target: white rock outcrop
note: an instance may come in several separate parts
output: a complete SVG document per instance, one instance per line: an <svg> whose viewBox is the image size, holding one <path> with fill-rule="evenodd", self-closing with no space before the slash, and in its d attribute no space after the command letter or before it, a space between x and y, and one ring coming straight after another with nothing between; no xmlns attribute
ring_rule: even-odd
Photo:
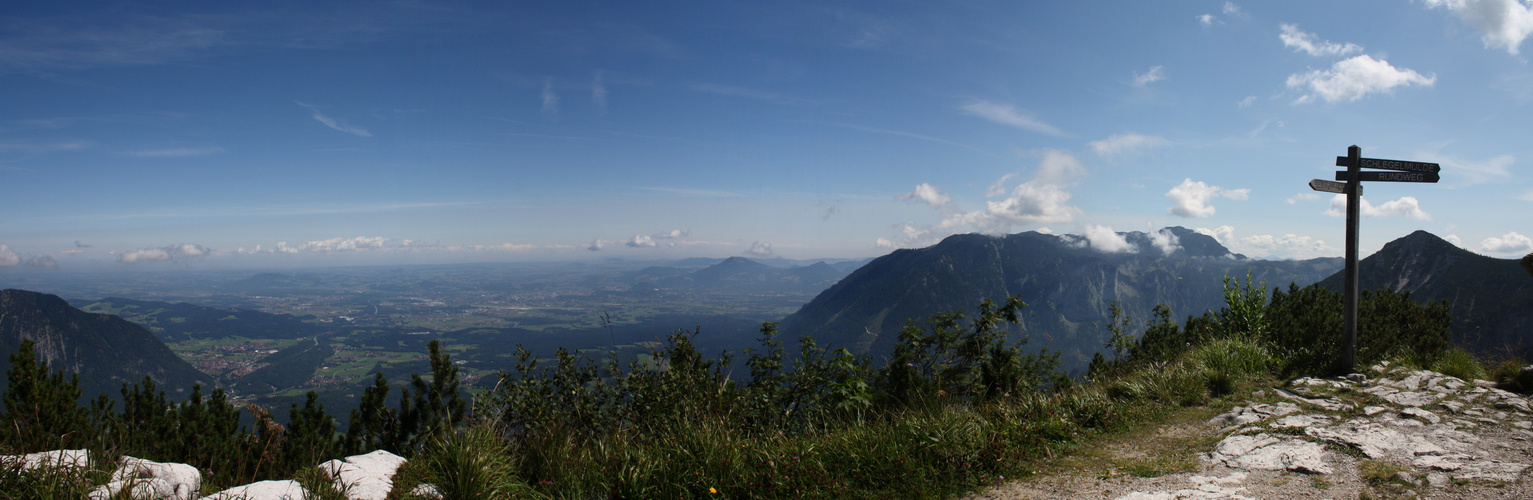
<svg viewBox="0 0 1533 500"><path fill-rule="evenodd" d="M89 450L80 449L78 450L58 450L19 455L6 455L0 456L0 464L12 465L18 463L23 471L28 471L43 467L56 468L85 468L89 466Z"/></svg>
<svg viewBox="0 0 1533 500"><path fill-rule="evenodd" d="M308 496L308 492L295 480L267 480L227 489L203 498L202 500L305 500Z"/></svg>
<svg viewBox="0 0 1533 500"><path fill-rule="evenodd" d="M325 462L318 467L332 478L338 491L344 492L348 500L384 500L393 487L392 478L400 466L407 462L404 458L383 450L377 450L370 453Z"/></svg>

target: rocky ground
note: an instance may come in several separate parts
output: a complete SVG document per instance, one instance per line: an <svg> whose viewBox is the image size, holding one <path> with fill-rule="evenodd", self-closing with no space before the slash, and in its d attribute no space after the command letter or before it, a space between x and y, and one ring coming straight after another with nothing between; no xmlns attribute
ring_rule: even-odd
<svg viewBox="0 0 1533 500"><path fill-rule="evenodd" d="M1192 411L1146 433L1106 438L1067 456L1043 462L1032 477L992 487L970 499L1075 499L1162 500L1182 499L1533 498L1533 481L1522 480L1533 461L1533 407L1524 396L1497 389L1488 381L1467 381L1433 372L1391 367L1384 364L1363 373L1334 379L1300 378L1281 387L1257 390L1244 402L1222 413Z"/></svg>
<svg viewBox="0 0 1533 500"><path fill-rule="evenodd" d="M314 497L296 480L276 480L262 481L227 489L208 496L201 496L201 476L197 469L187 464L154 462L125 456L116 461L119 465L107 483L89 492L85 498L92 500L124 497L151 500L301 500ZM329 461L317 466L329 479L336 491L349 500L384 500L393 488L392 477L407 460L381 449L370 453ZM0 465L15 465L27 470L43 467L52 469L67 468L86 468L91 465L88 450L59 450L25 455L0 456ZM412 493L425 498L441 498L433 485L419 485Z"/></svg>

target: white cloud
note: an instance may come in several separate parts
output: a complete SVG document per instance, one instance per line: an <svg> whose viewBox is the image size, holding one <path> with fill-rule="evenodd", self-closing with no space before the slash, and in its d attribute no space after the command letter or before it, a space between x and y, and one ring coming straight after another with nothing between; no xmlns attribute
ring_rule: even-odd
<svg viewBox="0 0 1533 500"><path fill-rule="evenodd" d="M1237 106L1240 108L1247 108L1254 104L1257 98L1253 94L1237 102Z"/></svg>
<svg viewBox="0 0 1533 500"><path fill-rule="evenodd" d="M1165 255L1170 255L1181 248L1179 242L1179 237L1168 229L1162 229L1155 232L1149 233L1151 243Z"/></svg>
<svg viewBox="0 0 1533 500"><path fill-rule="evenodd" d="M1242 15L1242 11L1237 5L1230 1L1226 1L1222 9L1222 12L1227 15L1233 16L1237 16Z"/></svg>
<svg viewBox="0 0 1533 500"><path fill-rule="evenodd" d="M147 158L197 157L210 155L224 152L225 150L220 147L186 148L174 148L130 151L123 153L129 156Z"/></svg>
<svg viewBox="0 0 1533 500"><path fill-rule="evenodd" d="M876 239L875 246L879 248L896 248L897 246L894 242L886 238L881 237Z"/></svg>
<svg viewBox="0 0 1533 500"><path fill-rule="evenodd" d="M1320 199L1320 197L1317 193L1309 192L1296 194L1296 195L1287 199L1286 202L1291 205L1296 204L1300 201L1312 201Z"/></svg>
<svg viewBox="0 0 1533 500"><path fill-rule="evenodd" d="M1020 111L1009 105L1004 105L982 100L976 100L959 107L965 113L983 118L993 122L1051 135L1060 136L1067 135L1055 127L1039 120L1030 113Z"/></svg>
<svg viewBox="0 0 1533 500"><path fill-rule="evenodd" d="M1425 4L1433 8L1445 8L1455 13L1464 21L1482 32L1482 41L1487 49L1504 48L1512 55L1518 55L1520 45L1533 31L1533 5L1524 0L1520 2L1516 0L1425 0Z"/></svg>
<svg viewBox="0 0 1533 500"><path fill-rule="evenodd" d="M903 235L902 247L926 244L964 229L990 234L1002 234L1010 231L1013 226L1065 222L1071 221L1081 210L1068 204L1071 194L1069 190L1085 173L1085 169L1076 158L1064 151L1050 150L1043 153L1044 158L1033 178L1016 186L1005 199L986 202L985 209L966 212L961 210L938 188L927 183L917 186L916 190L896 199L918 199L937 209L943 218L940 223L928 226L917 226L909 221L895 226ZM987 191L1005 193L1004 187L991 186Z"/></svg>
<svg viewBox="0 0 1533 500"><path fill-rule="evenodd" d="M309 242L297 247L297 251L318 252L334 252L376 249L384 248L391 239L382 237L364 237L360 236L352 238L334 238Z"/></svg>
<svg viewBox="0 0 1533 500"><path fill-rule="evenodd" d="M643 235L635 235L633 238L625 242L626 246L637 248L648 247L654 247L657 245L651 237Z"/></svg>
<svg viewBox="0 0 1533 500"><path fill-rule="evenodd" d="M1154 82L1166 79L1164 66L1157 65L1151 67L1146 73L1142 74L1135 72L1133 82L1134 86L1143 87Z"/></svg>
<svg viewBox="0 0 1533 500"><path fill-rule="evenodd" d="M1130 253L1138 251L1135 246L1126 241L1125 237L1115 232L1111 227L1086 224L1083 228L1082 234L1091 249L1106 253Z"/></svg>
<svg viewBox="0 0 1533 500"><path fill-rule="evenodd" d="M1306 93L1294 102L1303 103L1311 101L1317 97L1327 102L1354 101L1373 93L1391 93L1395 87L1414 85L1433 87L1437 75L1425 76L1411 69L1398 69L1383 60L1376 60L1366 54L1335 62L1329 70L1313 70L1304 74L1291 74L1286 83L1289 88L1302 90Z"/></svg>
<svg viewBox="0 0 1533 500"><path fill-rule="evenodd" d="M1463 244L1461 238L1455 234L1450 234L1443 237L1444 240L1449 242L1458 247L1463 248Z"/></svg>
<svg viewBox="0 0 1533 500"><path fill-rule="evenodd" d="M605 115L607 108L607 96L608 92L602 82L602 73L599 69L595 74L592 86L592 92L591 97L593 106L599 115Z"/></svg>
<svg viewBox="0 0 1533 500"><path fill-rule="evenodd" d="M690 234L689 230L676 229L656 234L654 237L658 239L672 239L685 238Z"/></svg>
<svg viewBox="0 0 1533 500"><path fill-rule="evenodd" d="M951 201L951 197L940 192L938 188L928 183L921 183L910 193L897 197L897 199L906 200L919 200L934 208L942 208L948 205Z"/></svg>
<svg viewBox="0 0 1533 500"><path fill-rule="evenodd" d="M1242 254L1255 258L1303 259L1340 255L1341 250L1327 245L1324 241L1291 233L1280 236L1268 235L1257 235L1237 238L1233 227L1227 225L1214 228L1195 228L1194 231L1212 237L1233 252Z"/></svg>
<svg viewBox="0 0 1533 500"><path fill-rule="evenodd" d="M745 253L752 256L761 257L769 257L773 255L772 245L769 243L759 241L755 241Z"/></svg>
<svg viewBox="0 0 1533 500"><path fill-rule="evenodd" d="M27 260L26 265L28 266L46 269L57 269L58 267L57 263L53 257L48 255L41 255L39 256L34 256Z"/></svg>
<svg viewBox="0 0 1533 500"><path fill-rule="evenodd" d="M1486 253L1503 254L1521 254L1533 252L1533 239L1515 232L1509 232L1499 237L1493 237L1487 238L1481 242L1481 250Z"/></svg>
<svg viewBox="0 0 1533 500"><path fill-rule="evenodd" d="M587 250L592 251L601 251L606 247L611 245L616 242L609 240L597 239L592 241L586 248Z"/></svg>
<svg viewBox="0 0 1533 500"><path fill-rule="evenodd" d="M1321 40L1317 35L1300 31L1296 25L1290 24L1280 24L1282 32L1279 36L1285 46L1293 48L1297 51L1306 53L1312 56L1327 57L1338 57L1361 52L1364 48L1352 43L1338 44L1333 42Z"/></svg>
<svg viewBox="0 0 1533 500"><path fill-rule="evenodd" d="M1430 215L1422 210L1417 199L1413 197L1408 196L1395 200L1389 201L1377 206L1372 205L1365 197L1360 198L1361 205L1358 210L1362 217L1380 217L1392 215L1399 215L1411 219L1427 221L1431 220ZM1338 194L1332 197L1329 209L1324 214L1335 217L1344 217L1346 213L1346 195Z"/></svg>
<svg viewBox="0 0 1533 500"><path fill-rule="evenodd" d="M1249 194L1250 189L1226 189L1221 187L1208 185L1200 181L1196 182L1188 178L1168 191L1165 196L1172 201L1172 206L1168 208L1168 212L1176 216L1201 218L1215 215L1216 209L1208 203L1215 197L1221 197L1237 200L1246 200Z"/></svg>
<svg viewBox="0 0 1533 500"><path fill-rule="evenodd" d="M352 125L342 120L332 117L321 112L318 107L299 102L297 104L310 110L313 118L328 127L338 131L362 137L372 137L372 134L363 128Z"/></svg>
<svg viewBox="0 0 1533 500"><path fill-rule="evenodd" d="M551 77L545 79L545 84L541 93L541 102L540 113L548 118L557 118L559 111L559 97L554 91Z"/></svg>
<svg viewBox="0 0 1533 500"><path fill-rule="evenodd" d="M994 183L988 187L985 193L985 197L994 197L1003 195L1006 191L1005 184L1008 179L1016 175L1015 173L1006 173Z"/></svg>
<svg viewBox="0 0 1533 500"><path fill-rule="evenodd" d="M138 249L125 252L115 252L118 256L118 261L124 263L134 263L142 261L164 261L203 257L212 253L211 249L195 244L177 244L163 247Z"/></svg>
<svg viewBox="0 0 1533 500"><path fill-rule="evenodd" d="M1087 142L1088 144L1098 155L1106 157L1132 153L1148 149L1165 146L1170 142L1160 137L1130 133L1126 134L1114 134L1105 139Z"/></svg>
<svg viewBox="0 0 1533 500"><path fill-rule="evenodd" d="M13 267L19 265L21 261L18 255L11 250L4 244L0 244L0 267Z"/></svg>
<svg viewBox="0 0 1533 500"><path fill-rule="evenodd" d="M1211 26L1217 22L1218 22L1217 18L1211 14L1203 14L1195 17L1201 25L1206 27Z"/></svg>

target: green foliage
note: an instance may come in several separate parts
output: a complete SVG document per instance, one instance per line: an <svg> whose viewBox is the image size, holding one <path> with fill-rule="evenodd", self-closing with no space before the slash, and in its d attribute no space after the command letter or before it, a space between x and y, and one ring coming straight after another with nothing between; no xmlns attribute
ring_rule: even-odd
<svg viewBox="0 0 1533 500"><path fill-rule="evenodd" d="M91 436L88 411L76 403L81 395L80 382L77 374L66 375L64 371L50 372L46 361L36 357L32 340L23 340L19 350L9 357L11 368L7 375L8 389L3 397L4 413L0 415L0 430L10 448L20 450L60 449L87 443Z"/></svg>
<svg viewBox="0 0 1533 500"><path fill-rule="evenodd" d="M1223 293L1225 304L1218 315L1219 325L1225 337L1246 336L1257 338L1266 338L1270 325L1267 314L1268 303L1266 294L1267 282L1263 281L1253 285L1253 279L1249 271L1243 283L1237 278L1227 276L1223 277Z"/></svg>
<svg viewBox="0 0 1533 500"><path fill-rule="evenodd" d="M446 500L493 500L542 496L521 480L505 437L489 423L478 423L453 432L442 432L432 437L419 457L423 471L419 482L434 484Z"/></svg>
<svg viewBox="0 0 1533 500"><path fill-rule="evenodd" d="M1356 363L1365 366L1394 357L1404 357L1419 366L1429 366L1449 349L1449 303L1442 301L1420 305L1409 298L1409 292L1397 293L1387 290L1365 290L1359 295ZM1285 373L1294 374L1332 375L1338 373L1342 346L1342 298L1340 294L1317 286L1301 288L1291 284L1288 291L1274 291L1267 315L1271 329L1268 336L1280 357L1286 361Z"/></svg>
<svg viewBox="0 0 1533 500"><path fill-rule="evenodd" d="M1483 364L1467 351L1460 347L1455 347L1443 353L1441 357L1431 364L1427 369L1469 381L1487 378L1487 373Z"/></svg>
<svg viewBox="0 0 1533 500"><path fill-rule="evenodd" d="M998 307L990 300L984 301L968 329L961 328L963 314L959 312L935 314L926 320L924 329L912 323L902 329L891 360L881 375L882 387L893 403L900 405L928 404L936 398L985 399L1044 389L1062 379L1058 374L1059 354L1043 351L1036 354L1022 354L1021 349L1027 338L1011 344L1006 341L1006 330L998 328L1001 321L1016 324L1018 311L1027 305L1017 297L1010 297L1004 305Z"/></svg>

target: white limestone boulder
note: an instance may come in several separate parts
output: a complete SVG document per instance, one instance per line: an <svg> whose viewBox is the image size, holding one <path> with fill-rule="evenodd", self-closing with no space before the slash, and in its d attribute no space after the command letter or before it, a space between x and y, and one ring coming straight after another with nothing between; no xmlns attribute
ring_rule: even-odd
<svg viewBox="0 0 1533 500"><path fill-rule="evenodd" d="M20 465L22 470L28 471L43 467L56 468L85 468L89 466L89 450L79 449L81 450L58 450L20 455L6 455L0 456L0 464L11 465Z"/></svg>
<svg viewBox="0 0 1533 500"><path fill-rule="evenodd" d="M393 486L392 478L399 468L407 461L403 458L383 450L377 450L370 453L348 457L343 460L339 459L328 461L318 466L331 477L338 491L343 491L349 500L384 500Z"/></svg>
<svg viewBox="0 0 1533 500"><path fill-rule="evenodd" d="M201 499L202 500L304 500L308 497L308 493L296 480L267 480L227 489Z"/></svg>

